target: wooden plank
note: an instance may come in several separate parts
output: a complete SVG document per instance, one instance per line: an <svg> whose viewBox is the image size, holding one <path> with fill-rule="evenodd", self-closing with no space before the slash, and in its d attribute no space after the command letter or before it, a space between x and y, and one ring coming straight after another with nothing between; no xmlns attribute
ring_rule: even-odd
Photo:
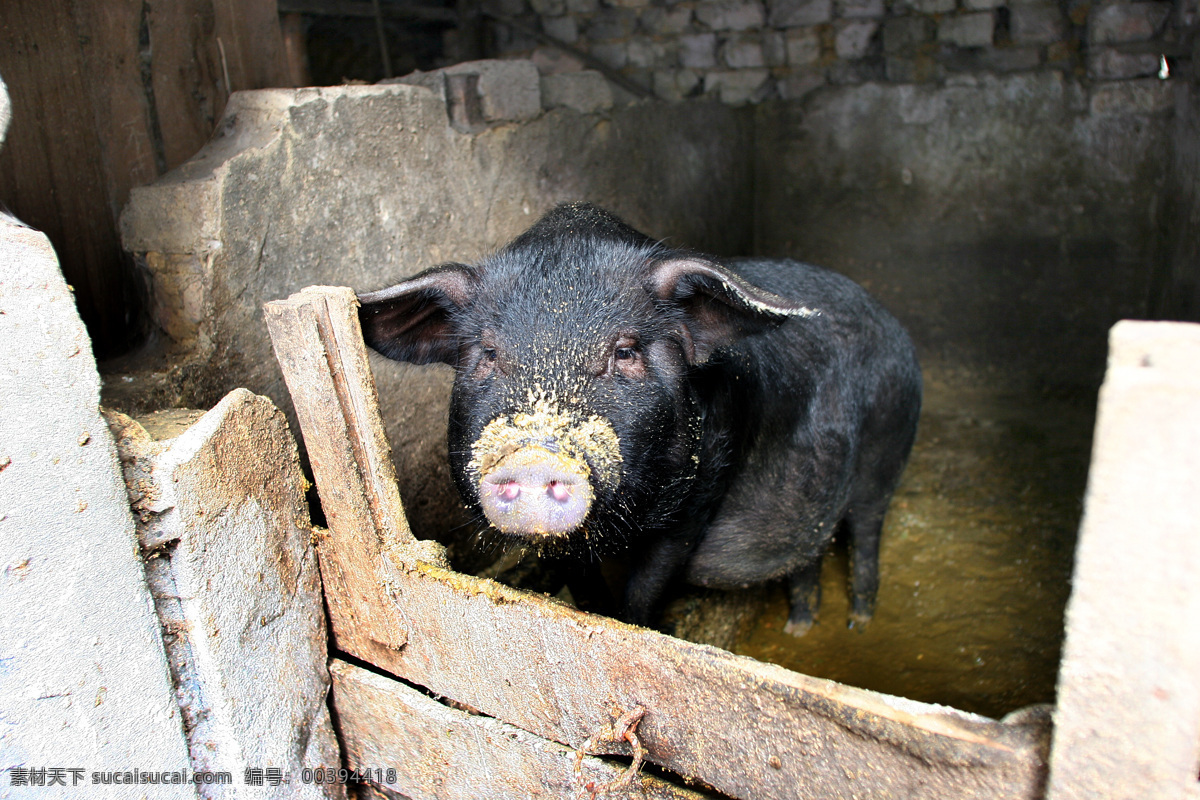
<svg viewBox="0 0 1200 800"><path fill-rule="evenodd" d="M170 3L156 3L146 7L145 29L146 49L143 58L149 58L145 86L147 97L154 106L157 142L164 165L178 165L195 155L211 135L230 94L230 87L223 78L220 55L215 38L213 4L210 0L180 0Z"/></svg>
<svg viewBox="0 0 1200 800"><path fill-rule="evenodd" d="M379 648L347 619L332 618L337 646L392 673L543 736L575 747L627 710L640 705L648 710L639 730L652 761L682 775L698 778L733 796L747 798L891 797L913 793L924 798L1032 798L1041 795L1045 725L1005 725L847 687L592 615L490 582L427 567L408 570L397 585L410 635L401 651Z"/></svg>
<svg viewBox="0 0 1200 800"><path fill-rule="evenodd" d="M339 531L339 523L351 523L374 534L382 546L392 551L398 564L426 557L436 564L444 564L444 556L432 542L418 543L409 529L398 490L386 432L378 412L378 400L357 316L358 301L352 289L341 287L309 287L285 300L265 304L266 318L276 356L294 368L284 374L304 431L310 431L319 447L313 457L314 473L320 482L318 486L332 530Z"/></svg>
<svg viewBox="0 0 1200 800"><path fill-rule="evenodd" d="M73 7L78 29L87 33L78 41L84 58L85 77L92 105L93 129L81 134L95 136L101 148L101 161L108 186L107 209L113 220L117 219L132 187L153 182L167 166L156 163L150 115L144 91L139 39L143 8L142 0L120 0L116 2L90 3L76 1Z"/></svg>
<svg viewBox="0 0 1200 800"><path fill-rule="evenodd" d="M54 245L65 277L74 289L77 306L101 357L127 344L126 318L134 280L122 260L113 208L124 200L114 176L123 173L122 145L138 147L146 141L140 105L123 106L127 98L118 87L124 75L117 60L131 24L126 13L133 2L113 2L110 9L81 17L74 3L63 0L7 0L0 4L0 71L6 82L12 105L12 123L0 155L0 202L24 221L47 234ZM110 111L122 108L128 117L99 136L96 127L109 121ZM130 170L142 177L147 174L135 167ZM94 16L97 27L86 23Z"/></svg>
<svg viewBox="0 0 1200 800"><path fill-rule="evenodd" d="M337 713L347 767L385 779L374 782L416 800L525 800L531 797L567 798L578 795L583 786L611 784L621 779L625 768L591 756L582 760L582 783L575 778L575 751L501 721L451 708L400 682L335 659L330 664L333 703ZM641 773L627 790L604 796L671 800L702 800L703 795Z"/></svg>
<svg viewBox="0 0 1200 800"><path fill-rule="evenodd" d="M330 535L319 547L323 562L336 565L327 592L336 646L391 673L547 739L575 748L635 705L648 710L637 729L653 762L739 798L895 798L1039 798L1045 770L1046 719L1036 715L1008 724L843 686L579 611L550 600L421 562L405 529L396 529L397 545L383 545L392 535L383 515L364 500L369 484L382 497L390 475L385 452L364 453L364 441L377 448L381 426L352 295L349 290L312 289L266 307L276 351L293 395L323 501L331 498ZM370 566L390 561L382 586ZM403 623L403 640L378 625ZM368 580L345 579L351 571L368 573ZM338 598L344 582L353 599Z"/></svg>
<svg viewBox="0 0 1200 800"><path fill-rule="evenodd" d="M147 21L151 63L150 85L146 91L155 103L164 159L168 169L187 161L209 140L232 91L291 86L291 82L275 0L177 0L148 6Z"/></svg>
<svg viewBox="0 0 1200 800"><path fill-rule="evenodd" d="M377 15L373 3L366 0L278 0L279 14L301 14L319 16L339 16L364 18L372 18ZM430 21L453 22L457 20L457 12L438 6L415 3L400 3L390 2L383 5L380 10L384 18L415 19Z"/></svg>
<svg viewBox="0 0 1200 800"><path fill-rule="evenodd" d="M285 56L289 78L289 83L294 86L310 86L312 82L309 71L305 26L303 15L292 13L280 15L280 22Z"/></svg>
<svg viewBox="0 0 1200 800"><path fill-rule="evenodd" d="M141 0L6 0L0 3L0 68L12 100L13 122L0 156L0 202L27 223L45 232L53 243L100 358L121 353L142 333L141 280L121 250L117 221L131 187L147 183L195 155L211 135L231 90L290 85L275 0L184 0L152 3Z"/></svg>
<svg viewBox="0 0 1200 800"><path fill-rule="evenodd" d="M378 403L356 314L357 300L351 290L310 287L286 300L267 304L266 318L277 357L291 368L283 372L297 411L327 521L344 546L321 548L322 579L337 591L326 590L332 613L386 649L403 647L409 628L392 597L399 579L397 565L423 559L444 565L444 553L436 543L418 543L412 536L403 511L386 436L377 408Z"/></svg>

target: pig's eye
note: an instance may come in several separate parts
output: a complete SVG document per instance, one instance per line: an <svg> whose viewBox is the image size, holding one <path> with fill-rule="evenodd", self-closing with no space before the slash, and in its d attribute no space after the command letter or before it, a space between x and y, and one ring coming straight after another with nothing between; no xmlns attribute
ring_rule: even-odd
<svg viewBox="0 0 1200 800"><path fill-rule="evenodd" d="M638 379L645 376L645 368L642 351L636 339L626 336L617 340L614 346L611 365L614 371L628 378Z"/></svg>
<svg viewBox="0 0 1200 800"><path fill-rule="evenodd" d="M478 354L473 371L473 378L481 380L488 377L499 368L497 347L490 341L486 340L476 345Z"/></svg>

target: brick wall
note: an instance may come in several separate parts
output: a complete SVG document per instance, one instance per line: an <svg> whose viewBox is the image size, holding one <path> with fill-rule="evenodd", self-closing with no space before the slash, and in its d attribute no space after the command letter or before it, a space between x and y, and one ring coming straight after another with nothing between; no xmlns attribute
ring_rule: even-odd
<svg viewBox="0 0 1200 800"><path fill-rule="evenodd" d="M1098 82L1157 78L1165 54L1170 64L1190 70L1188 28L1195 23L1197 0L1089 3L1085 0L496 0L497 10L603 61L666 100L709 95L731 104L800 97L820 86L869 82L916 83L947 80L964 73L1054 70ZM496 43L504 57L531 56L545 74L580 68L568 55L500 25ZM1163 103L1147 80L1140 89L1122 90L1115 102Z"/></svg>

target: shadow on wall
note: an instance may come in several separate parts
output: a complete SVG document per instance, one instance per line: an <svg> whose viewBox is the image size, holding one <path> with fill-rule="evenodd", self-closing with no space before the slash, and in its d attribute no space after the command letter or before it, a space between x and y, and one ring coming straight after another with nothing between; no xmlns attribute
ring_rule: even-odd
<svg viewBox="0 0 1200 800"><path fill-rule="evenodd" d="M806 104L766 104L759 109L757 249L764 254L785 254L837 268L868 287L911 328L925 356L1041 386L1096 388L1103 371L1107 328L1118 319L1148 315L1153 275L1162 251L1161 209L1172 162L1173 86L1160 82L1140 84L1141 100L1117 113L1103 97L1105 86L1079 83L1051 72L998 78L982 77L946 87L869 85L817 92Z"/></svg>

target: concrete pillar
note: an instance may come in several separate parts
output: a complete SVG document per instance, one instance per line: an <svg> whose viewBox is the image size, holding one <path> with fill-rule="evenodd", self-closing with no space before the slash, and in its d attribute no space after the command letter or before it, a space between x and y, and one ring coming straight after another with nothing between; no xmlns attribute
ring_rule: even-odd
<svg viewBox="0 0 1200 800"><path fill-rule="evenodd" d="M1200 479L1200 324L1120 321L1111 331L1108 370L1101 393L1084 517L1081 528L1059 685L1048 797L1052 800L1133 800L1200 797Z"/></svg>
<svg viewBox="0 0 1200 800"><path fill-rule="evenodd" d="M112 437L99 412L99 380L90 342L46 236L0 214L0 797L195 798L192 785L92 784L106 773L151 772L184 773L190 765L153 604L145 581L134 524Z"/></svg>

